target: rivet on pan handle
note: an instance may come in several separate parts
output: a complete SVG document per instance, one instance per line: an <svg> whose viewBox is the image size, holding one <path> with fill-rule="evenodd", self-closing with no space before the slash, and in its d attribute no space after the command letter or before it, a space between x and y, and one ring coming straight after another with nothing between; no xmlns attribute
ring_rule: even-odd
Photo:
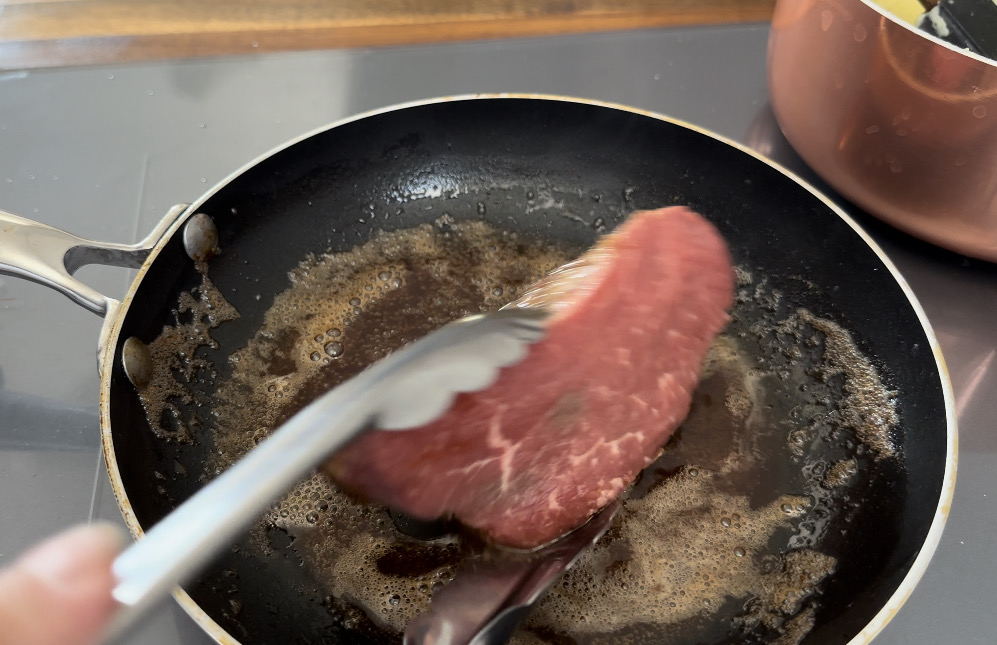
<svg viewBox="0 0 997 645"><path fill-rule="evenodd" d="M197 213L190 218L184 226L183 241L185 250L189 257L198 262L204 262L217 252L218 234L216 226L211 218L203 213Z"/></svg>
<svg viewBox="0 0 997 645"><path fill-rule="evenodd" d="M131 383L138 389L144 389L152 379L152 361L148 347L140 340L133 336L125 340L122 347L122 362L125 373Z"/></svg>

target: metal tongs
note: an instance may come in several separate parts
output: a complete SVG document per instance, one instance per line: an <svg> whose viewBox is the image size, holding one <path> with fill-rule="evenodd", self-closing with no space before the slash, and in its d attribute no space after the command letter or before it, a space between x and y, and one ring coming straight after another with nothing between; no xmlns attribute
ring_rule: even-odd
<svg viewBox="0 0 997 645"><path fill-rule="evenodd" d="M430 609L410 622L404 633L404 645L500 645L505 643L534 606L547 592L566 570L574 564L586 549L598 540L610 526L623 501L618 498L593 516L587 523L544 547L519 557L505 557L488 562L472 561L469 566L457 572L454 580L434 595Z"/></svg>
<svg viewBox="0 0 997 645"><path fill-rule="evenodd" d="M154 526L144 537L119 555L112 566L117 582L112 595L122 606L103 642L120 639L139 618L166 598L177 585L186 581L260 517L266 509L337 450L366 429L403 430L424 425L446 412L457 394L485 389L497 379L500 369L521 361L527 354L529 345L545 336L546 310L533 308L509 308L497 312L468 317L448 325L395 352L311 403L235 464Z"/></svg>

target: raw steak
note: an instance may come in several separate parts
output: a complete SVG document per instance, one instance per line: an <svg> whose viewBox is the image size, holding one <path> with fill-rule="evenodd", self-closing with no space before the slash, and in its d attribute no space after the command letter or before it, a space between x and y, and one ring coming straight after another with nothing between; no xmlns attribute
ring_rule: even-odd
<svg viewBox="0 0 997 645"><path fill-rule="evenodd" d="M706 220L686 208L674 207L636 213L574 263L543 280L515 306L548 306L554 312L548 323L548 334L522 362L504 370L494 385L478 393L462 394L443 417L421 428L399 432L374 431L363 435L327 462L326 471L348 490L425 520L451 515L497 544L523 548L539 546L582 524L588 517L622 493L654 458L688 412L703 358L715 335L725 326L733 289L733 272L724 240Z"/></svg>

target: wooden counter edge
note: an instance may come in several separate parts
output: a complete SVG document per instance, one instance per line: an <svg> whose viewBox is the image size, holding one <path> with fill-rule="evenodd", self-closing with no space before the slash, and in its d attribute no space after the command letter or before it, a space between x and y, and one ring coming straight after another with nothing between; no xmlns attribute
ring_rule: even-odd
<svg viewBox="0 0 997 645"><path fill-rule="evenodd" d="M414 24L394 24L342 27L272 29L253 32L186 33L22 41L0 40L0 69L9 70L186 58L197 58L270 52L413 45L431 43L542 36L663 27L769 21L772 5L752 3L739 10L721 10L704 5L702 9L692 11L595 15L591 14L526 17Z"/></svg>

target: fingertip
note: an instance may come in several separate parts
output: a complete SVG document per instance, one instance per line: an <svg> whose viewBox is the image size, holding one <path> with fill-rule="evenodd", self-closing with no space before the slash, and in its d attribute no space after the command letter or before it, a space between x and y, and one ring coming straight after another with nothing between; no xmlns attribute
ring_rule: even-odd
<svg viewBox="0 0 997 645"><path fill-rule="evenodd" d="M115 582L111 567L113 560L126 543L127 537L121 529L106 522L73 528L46 541L26 553L6 571L0 573L0 622L5 626L0 632L0 645L30 643L40 645L93 643L116 607L111 594Z"/></svg>
<svg viewBox="0 0 997 645"><path fill-rule="evenodd" d="M85 575L109 566L114 557L124 546L126 537L121 529L109 523L102 522L74 527L47 540L24 554L17 564L41 579L49 579L53 582L60 583L70 582L73 577L81 574Z"/></svg>

